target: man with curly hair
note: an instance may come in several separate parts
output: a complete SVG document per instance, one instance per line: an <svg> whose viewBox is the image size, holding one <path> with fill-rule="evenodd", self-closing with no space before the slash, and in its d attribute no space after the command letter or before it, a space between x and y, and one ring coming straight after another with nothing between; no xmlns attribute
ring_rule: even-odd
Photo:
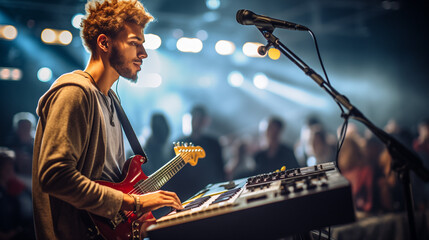
<svg viewBox="0 0 429 240"><path fill-rule="evenodd" d="M60 76L40 99L37 110L39 118L35 139L33 162L33 200L36 234L38 239L88 239L88 212L108 219L114 218L120 210L133 211L138 206L144 213L165 206L182 209L180 200L174 192L158 191L142 195L129 195L109 187L98 184L95 180L118 182L121 178L125 158L121 126L113 102L114 93L110 88L120 76L135 82L143 60L148 56L143 46L144 38L143 29L154 18L146 12L142 4L136 0L92 0L85 5L87 14L82 22L81 38L91 54L90 59L84 71L78 70Z"/></svg>

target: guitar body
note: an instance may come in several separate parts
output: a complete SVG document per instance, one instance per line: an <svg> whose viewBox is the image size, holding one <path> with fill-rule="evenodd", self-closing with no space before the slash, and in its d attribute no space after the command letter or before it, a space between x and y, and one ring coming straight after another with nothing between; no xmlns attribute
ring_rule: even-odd
<svg viewBox="0 0 429 240"><path fill-rule="evenodd" d="M110 240L143 239L143 232L150 224L155 223L156 220L151 212L146 213L139 216L133 212L123 211L121 215L112 220L106 218L91 214L90 215L95 225L97 226L98 230L105 240ZM144 157L137 155L127 160L125 164L123 173L126 173L124 180L118 183L114 183L105 181L95 181L99 184L110 187L125 193L133 193L137 191L133 187L140 182L146 180L148 177L142 172L141 166L145 161ZM136 194L142 194L141 192Z"/></svg>
<svg viewBox="0 0 429 240"><path fill-rule="evenodd" d="M205 157L205 151L200 147L186 144L183 146L177 143L174 148L176 156L166 164L148 177L142 172L141 165L147 161L144 157L137 155L127 160L123 168L123 179L120 183L115 183L104 181L95 181L102 185L107 186L120 191L126 194L137 194L139 195L159 190L162 186L184 166L189 163L194 167L197 163L198 159ZM107 240L141 240L145 235L145 231L148 226L156 222L156 220L152 213L150 212L144 214L131 211L121 211L112 219L108 219L97 215L89 214L98 231L103 238Z"/></svg>

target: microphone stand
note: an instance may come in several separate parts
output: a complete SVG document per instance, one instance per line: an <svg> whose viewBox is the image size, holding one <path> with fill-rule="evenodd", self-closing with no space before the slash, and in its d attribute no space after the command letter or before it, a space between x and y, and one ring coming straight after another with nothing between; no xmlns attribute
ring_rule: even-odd
<svg viewBox="0 0 429 240"><path fill-rule="evenodd" d="M268 41L267 47L271 46L271 45L279 50L294 63L308 76L312 79L334 99L339 104L345 107L350 112L343 117L350 117L361 122L369 128L386 146L392 158L391 168L397 173L402 184L408 217L410 239L417 239L417 235L415 226L413 197L410 179L410 170L413 170L420 178L426 182L429 182L429 171L424 166L419 156L413 151L409 149L389 134L377 127L362 114L356 107L352 105L346 97L338 92L318 74L306 64L280 41L277 37L272 34L274 27L263 27L257 26L259 30Z"/></svg>

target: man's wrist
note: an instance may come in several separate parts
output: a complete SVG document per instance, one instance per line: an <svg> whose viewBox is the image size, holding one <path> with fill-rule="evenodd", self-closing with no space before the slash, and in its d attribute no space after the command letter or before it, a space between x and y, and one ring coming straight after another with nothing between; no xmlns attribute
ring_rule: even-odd
<svg viewBox="0 0 429 240"><path fill-rule="evenodd" d="M132 194L126 194L128 195L134 199L134 207L133 211L135 212L139 212L141 207L140 197L136 195Z"/></svg>
<svg viewBox="0 0 429 240"><path fill-rule="evenodd" d="M139 212L141 207L140 198L139 196L135 196L135 211L138 212Z"/></svg>

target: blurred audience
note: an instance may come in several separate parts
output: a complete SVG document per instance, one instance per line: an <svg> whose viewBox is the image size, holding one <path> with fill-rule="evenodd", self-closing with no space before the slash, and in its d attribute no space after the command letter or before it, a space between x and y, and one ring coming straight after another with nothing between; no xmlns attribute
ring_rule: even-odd
<svg viewBox="0 0 429 240"><path fill-rule="evenodd" d="M36 119L32 113L26 112L19 112L13 116L13 133L9 137L6 142L6 146L14 151L16 156L14 166L17 176L29 187L31 187L32 161L33 148L34 140L34 132L36 123Z"/></svg>
<svg viewBox="0 0 429 240"><path fill-rule="evenodd" d="M250 141L244 138L245 139L237 139L233 142L229 146L231 150L231 155L225 166L225 171L227 180L231 180L238 179L251 176L252 172L254 172L256 165L252 155L251 145Z"/></svg>
<svg viewBox="0 0 429 240"><path fill-rule="evenodd" d="M380 188L384 186L381 185L383 180L379 180L384 178L384 174L382 169L380 165L380 158L385 148L383 143L368 130L366 130L364 140L362 144L362 148L365 160L372 169L373 177L373 183L374 187L372 189L373 202L372 205L371 212L376 213L384 212L384 208L381 201L382 197L380 193Z"/></svg>
<svg viewBox="0 0 429 240"><path fill-rule="evenodd" d="M16 177L14 169L15 153L11 150L0 146L0 240L27 239L35 239L34 233L31 197L31 191L21 180Z"/></svg>
<svg viewBox="0 0 429 240"><path fill-rule="evenodd" d="M310 166L321 163L333 161L335 160L336 152L335 137L331 134L326 131L322 123L318 118L314 116L310 116L306 121L305 125L301 129L300 137L296 143L294 147L294 152L297 159L301 166Z"/></svg>
<svg viewBox="0 0 429 240"><path fill-rule="evenodd" d="M256 164L255 168L251 175L261 174L275 171L282 168L283 165L288 169L299 168L299 165L296 159L292 148L287 145L281 141L282 134L286 128L286 125L282 119L275 116L273 116L268 119L266 129L264 133L265 141L266 139L264 146L258 151L253 156Z"/></svg>
<svg viewBox="0 0 429 240"><path fill-rule="evenodd" d="M372 166L369 162L369 159L365 157L365 154L362 147L363 139L359 134L353 124L349 124L350 131L347 131L345 139L338 157L338 166L344 177L350 181L352 189L352 193L356 210L359 212L368 213L373 210L374 194L374 172Z"/></svg>
<svg viewBox="0 0 429 240"><path fill-rule="evenodd" d="M424 158L425 160L429 159L429 118L420 121L418 125L418 134L417 138L413 140L413 146L414 150L421 154Z"/></svg>
<svg viewBox="0 0 429 240"><path fill-rule="evenodd" d="M160 113L154 113L151 117L150 125L151 127L151 134L145 144L143 148L145 152L148 157L148 162L142 166L144 173L148 175L148 176L157 170L170 160L170 153L169 155L170 148L174 148L172 144L167 144L168 139L170 134L170 128L167 119L164 114Z"/></svg>
<svg viewBox="0 0 429 240"><path fill-rule="evenodd" d="M356 209L359 213L359 217L389 212L404 211L404 196L402 190L402 186L398 179L397 174L393 168L394 162L388 150L380 140L367 130L364 138L361 137L354 126L350 125L350 131L347 132L345 141L338 157L338 165L341 170L343 175L350 181ZM410 131L402 127L395 120L390 120L385 127L385 131L402 143L410 149L413 137ZM424 201L421 196L423 183L419 183L413 175L412 182L414 193L414 199L417 206L421 206Z"/></svg>
<svg viewBox="0 0 429 240"><path fill-rule="evenodd" d="M176 192L183 201L187 199L209 184L221 182L226 180L224 169L224 163L222 149L220 144L217 138L206 133L206 131L210 123L210 117L205 107L201 105L195 105L191 111L191 134L176 140L179 142L185 142L192 143L196 146L201 146L205 151L206 157L198 161L197 165L192 167L188 164L174 176L174 181L169 181L164 188Z"/></svg>
<svg viewBox="0 0 429 240"><path fill-rule="evenodd" d="M413 148L418 154L420 156L424 166L427 169L429 169L429 118L425 118L419 122L417 128L418 135L413 141ZM414 180L415 187L414 189L418 189L417 191L415 190L416 200L416 206L419 210L429 207L429 183L424 183L421 179L416 176L412 175Z"/></svg>

